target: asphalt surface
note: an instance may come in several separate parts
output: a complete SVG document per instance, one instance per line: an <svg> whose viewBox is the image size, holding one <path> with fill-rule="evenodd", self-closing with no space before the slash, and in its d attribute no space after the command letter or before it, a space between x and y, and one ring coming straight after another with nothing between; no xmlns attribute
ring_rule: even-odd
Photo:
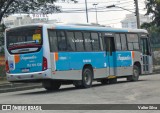
<svg viewBox="0 0 160 113"><path fill-rule="evenodd" d="M118 83L114 84L101 85L100 83L96 82L93 83L93 87L88 89L77 89L72 85L65 85L60 88L60 90L51 92L46 91L44 88L35 88L30 90L18 91L14 92L2 93L0 95L0 104L160 104L160 74L153 74L155 75L151 75L141 76L139 81L135 82L129 82L125 80L127 79L119 79ZM151 110L135 110L131 111L121 110L110 110L106 111L102 110L98 111L82 110L77 111L73 110L72 111L68 110L66 111L60 110L56 111L57 112L63 113L64 112L70 113L75 112L84 113L82 112L89 113L95 113L99 112L106 113L126 113L130 112L131 113L160 113L160 111L155 110L149 111ZM24 112L35 113L39 113L54 112L52 111L26 111ZM13 111L11 112L14 113L20 113L23 111ZM6 112L4 113L10 112L12 111L4 111Z"/></svg>

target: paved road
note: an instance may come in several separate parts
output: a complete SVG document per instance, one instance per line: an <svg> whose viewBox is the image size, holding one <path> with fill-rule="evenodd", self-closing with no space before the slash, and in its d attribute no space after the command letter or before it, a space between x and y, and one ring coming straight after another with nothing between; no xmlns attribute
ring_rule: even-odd
<svg viewBox="0 0 160 113"><path fill-rule="evenodd" d="M86 89L75 89L73 85L62 86L60 90L59 91L51 92L47 92L45 89L41 88L34 89L30 90L13 92L5 93L1 93L0 96L0 104L160 104L160 74L157 74L153 75L141 76L139 81L135 82L128 82L124 79L119 79L119 82L115 84L102 85L98 82L94 82L94 84L92 88ZM145 113L159 113L160 111L143 111ZM126 111L114 111L116 113L129 113ZM142 113L142 111L131 111L129 112L132 113ZM79 111L80 113L84 112L89 113L91 113L91 111ZM77 111L64 111L69 113L75 112ZM105 111L100 111L105 113L107 112ZM58 111L61 112L65 112L63 111ZM111 112L113 113L113 111L110 111Z"/></svg>

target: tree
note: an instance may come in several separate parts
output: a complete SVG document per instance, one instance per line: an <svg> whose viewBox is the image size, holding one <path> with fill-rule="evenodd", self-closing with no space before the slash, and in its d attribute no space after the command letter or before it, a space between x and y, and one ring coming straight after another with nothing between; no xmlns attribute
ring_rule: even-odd
<svg viewBox="0 0 160 113"><path fill-rule="evenodd" d="M160 25L160 0L147 0L145 1L146 3L146 7L147 11L146 15L151 15L153 20L151 23L154 27L155 26L159 27Z"/></svg>
<svg viewBox="0 0 160 113"><path fill-rule="evenodd" d="M0 24L0 48L3 44L4 46L4 32L6 28L4 24Z"/></svg>
<svg viewBox="0 0 160 113"><path fill-rule="evenodd" d="M7 17L9 15L16 13L31 13L35 12L33 13L38 13L38 12L47 14L51 13L55 13L56 11L60 11L60 7L56 6L55 6L54 2L59 1L59 0L0 0L0 24L1 22L3 17ZM78 1L74 0L60 0L62 1L72 1L76 3Z"/></svg>

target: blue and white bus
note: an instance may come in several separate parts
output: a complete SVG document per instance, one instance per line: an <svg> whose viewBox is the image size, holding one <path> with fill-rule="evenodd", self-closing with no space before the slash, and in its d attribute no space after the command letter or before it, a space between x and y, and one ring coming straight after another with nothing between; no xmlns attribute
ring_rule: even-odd
<svg viewBox="0 0 160 113"><path fill-rule="evenodd" d="M92 81L95 80L100 82L103 84L116 82L118 78L126 77L128 81L136 81L139 79L139 75L152 73L152 59L150 45L150 41L146 30L138 29L133 30L131 29L118 29L107 27L86 25L44 24L37 24L33 25L29 25L12 28L6 30L5 43L6 72L8 81L13 82L42 82L45 89L50 90L54 90L59 89L62 84L66 84L70 83L74 84L77 88L81 87L88 88L92 86Z"/></svg>

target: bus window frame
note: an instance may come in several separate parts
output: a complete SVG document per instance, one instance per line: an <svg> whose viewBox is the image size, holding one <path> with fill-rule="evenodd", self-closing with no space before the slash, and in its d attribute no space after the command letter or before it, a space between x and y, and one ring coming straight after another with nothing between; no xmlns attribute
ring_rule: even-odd
<svg viewBox="0 0 160 113"><path fill-rule="evenodd" d="M43 45L43 36L44 38L43 34L43 30L44 30L42 26L28 26L26 27L25 25L24 27L12 28L14 29L7 30L6 35L6 47L7 51L11 54L26 54L31 53L38 52L42 49ZM27 28L31 29L32 27L32 31L34 29L35 30L37 30L33 28L39 28L41 29L41 44L39 44L37 45L38 49L35 51L26 52L12 53L10 49L9 51L8 45L7 32L14 30L12 31L17 30L19 31L19 29L23 29L23 28L25 29L29 29ZM32 48L30 47L24 47L27 48ZM21 48L16 48L19 49L23 49ZM21 30L23 31L25 30ZM26 40L26 37L25 38ZM38 48L38 46L39 46L39 47Z"/></svg>
<svg viewBox="0 0 160 113"><path fill-rule="evenodd" d="M139 33L139 39L141 41L142 38L146 38L147 39L148 43L147 43L147 47L149 51L148 51L148 54L145 54L150 56L152 56L151 41L148 33ZM143 55L142 46L140 45L140 50ZM145 36L142 36L142 35L145 35ZM140 44L140 43L139 44Z"/></svg>
<svg viewBox="0 0 160 113"><path fill-rule="evenodd" d="M127 34L129 33L123 32L115 32L113 33L114 35L115 47L115 51L132 51L128 49L128 45ZM126 39L126 44L127 50L122 50L122 42L121 45L121 50L117 50L117 48L116 43L117 43L115 35L118 34L120 38L120 43L121 41L121 34L124 34Z"/></svg>
<svg viewBox="0 0 160 113"><path fill-rule="evenodd" d="M112 37L114 42L113 45L114 48L112 48L112 52L115 52L116 51L115 38L115 32L101 32L102 37L101 35L102 39L103 47L103 51L108 51L106 49L107 47L106 46L105 39L103 38L108 37ZM104 34L107 33L112 33L112 36L108 36Z"/></svg>
<svg viewBox="0 0 160 113"><path fill-rule="evenodd" d="M72 32L73 33L73 37L75 40L75 34L73 30L65 30L66 40L67 38L66 43L67 41L67 45L69 44L68 41L68 37L67 32ZM76 52L76 50L77 48L75 43L74 42L75 50L72 51L68 49L68 46L67 46L67 51L65 52Z"/></svg>
<svg viewBox="0 0 160 113"><path fill-rule="evenodd" d="M91 33L97 33L98 37L99 46L99 50L93 50L93 44L91 42L92 46L92 52L97 52L102 51L100 43L100 36L98 31L90 31L90 35L91 37ZM91 39L92 41L92 36Z"/></svg>
<svg viewBox="0 0 160 113"><path fill-rule="evenodd" d="M89 33L90 35L90 39L91 41L91 32L89 31L85 31L87 30L83 31L83 36L84 42L85 40L84 33ZM93 52L93 46L91 42L90 42L92 51L91 49L91 51L87 51L86 49L86 45L85 47L84 45L85 51L86 52ZM85 46L85 42L84 43Z"/></svg>
<svg viewBox="0 0 160 113"><path fill-rule="evenodd" d="M98 31L84 30L75 30L61 29L54 29L52 30L59 31L64 31L65 33L65 35L67 42L68 45L68 42L67 32L73 32L74 36L74 40L75 38L75 32L81 32L82 33L82 37L83 41L84 51L77 51L77 47L75 42L75 51L70 51L68 50L68 46L67 47L67 51L60 51L61 52L98 52L103 51L103 47L100 46L102 46L100 41L100 37L99 33L100 33L103 33ZM99 48L101 50L96 50L98 51L94 50L93 51L93 46L91 42L92 47L92 51L86 51L84 39L85 39L84 36L84 32L87 32L88 33L89 31L90 35L90 39L93 39L91 37L91 33L97 33L98 34ZM102 43L103 41L102 34L101 35ZM59 50L57 51L59 52Z"/></svg>
<svg viewBox="0 0 160 113"><path fill-rule="evenodd" d="M139 49L135 49L133 48L133 50L129 50L129 46L128 49L127 49L128 51L141 51L141 48L140 48L140 37L139 37L139 33L135 33L135 32L128 32L128 33L126 33L126 38L127 38L127 46L128 46L128 43L131 43L131 42L128 42L128 37L127 36L128 34L136 34L138 36L138 46L139 46ZM137 42L134 42L134 43L137 43ZM133 44L133 42L132 43ZM133 47L134 47L134 46Z"/></svg>

